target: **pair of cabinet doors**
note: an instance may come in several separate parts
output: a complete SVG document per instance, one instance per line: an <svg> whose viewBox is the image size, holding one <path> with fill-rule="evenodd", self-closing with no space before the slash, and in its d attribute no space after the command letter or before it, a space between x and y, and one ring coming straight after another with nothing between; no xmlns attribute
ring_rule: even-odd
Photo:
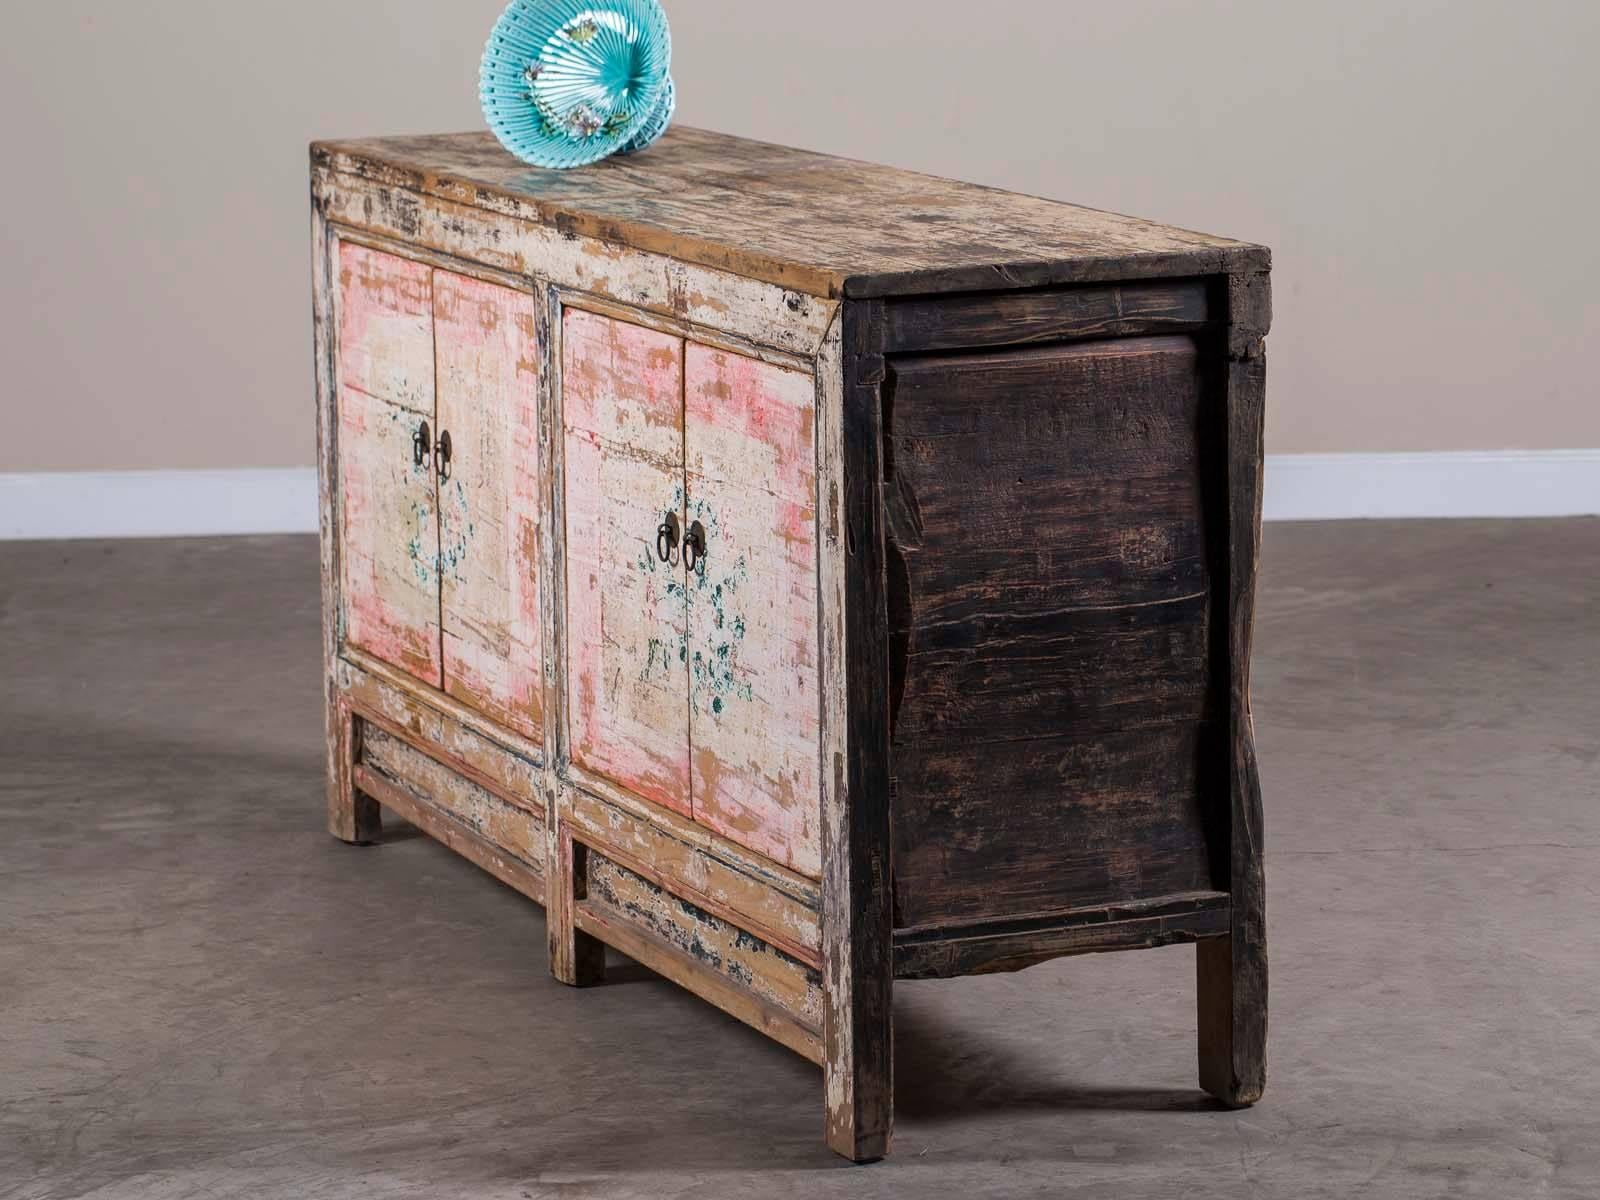
<svg viewBox="0 0 1600 1200"><path fill-rule="evenodd" d="M573 761L809 876L820 872L814 394L812 375L571 307L563 316L562 365L569 733Z"/></svg>
<svg viewBox="0 0 1600 1200"><path fill-rule="evenodd" d="M343 241L340 245L339 454L341 518L341 613L344 640L444 691L513 731L541 741L544 680L540 633L538 403L539 358L534 296Z"/></svg>
<svg viewBox="0 0 1600 1200"><path fill-rule="evenodd" d="M812 375L570 307L564 311L560 394L565 561L566 706L571 759L581 768L690 818L727 838L813 877L820 871L814 420ZM541 741L545 669L541 650L539 545L547 530L539 457L539 376L543 361L533 295L346 242L340 244L339 467L343 636L346 642L412 674L520 734Z"/></svg>

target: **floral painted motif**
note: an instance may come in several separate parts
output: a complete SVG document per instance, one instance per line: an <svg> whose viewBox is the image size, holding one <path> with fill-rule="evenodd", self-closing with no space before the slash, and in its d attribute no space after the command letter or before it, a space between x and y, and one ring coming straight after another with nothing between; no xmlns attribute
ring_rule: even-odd
<svg viewBox="0 0 1600 1200"><path fill-rule="evenodd" d="M753 701L751 684L738 676L738 649L746 634L746 619L734 608L741 586L749 581L748 565L742 553L731 562L720 561L713 552L704 561L704 565L691 576L691 604L704 607L709 617L691 620L697 635L696 640L706 648L695 650L690 666L691 703L714 715L720 715L734 701ZM689 504L690 519L702 522L709 546L717 546L722 527L714 508L698 498Z"/></svg>
<svg viewBox="0 0 1600 1200"><path fill-rule="evenodd" d="M738 675L738 649L747 632L746 619L734 607L740 589L749 579L748 565L742 554L730 563L718 563L713 555L704 560L705 565L685 576L681 559L667 565L660 561L653 546L642 544L633 566L647 578L647 593L654 597L658 606L682 608L686 603L704 607L706 616L695 620L697 648L690 657L686 631L670 639L651 635L644 648L644 660L637 677L645 683L679 671L688 665L692 704L713 715L721 715L733 701L752 701L752 686ZM716 512L702 500L688 502L689 520L702 522L708 542L715 546L720 527ZM674 496L674 506L685 504L681 487Z"/></svg>
<svg viewBox="0 0 1600 1200"><path fill-rule="evenodd" d="M585 138L593 136L604 128L605 122L586 104L578 104L566 114L565 123L569 132L576 136Z"/></svg>

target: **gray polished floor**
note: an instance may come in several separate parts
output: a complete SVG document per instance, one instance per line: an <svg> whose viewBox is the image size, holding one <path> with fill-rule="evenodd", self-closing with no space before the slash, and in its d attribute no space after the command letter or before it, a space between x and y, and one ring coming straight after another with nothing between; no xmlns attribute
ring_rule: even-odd
<svg viewBox="0 0 1600 1200"><path fill-rule="evenodd" d="M572 992L547 978L541 911L425 838L402 834L365 851L336 844L321 831L316 548L305 538L0 545L0 1197L747 1197L1083 1195L1089 1197L1600 1197L1600 521L1273 525L1267 530L1255 696L1266 799L1273 1004L1267 1099L1250 1112L1219 1112L1195 1090L1191 948L1065 960L1011 976L906 984L896 991L898 1136L890 1161L851 1169L822 1147L820 1071L636 966L598 990Z"/></svg>

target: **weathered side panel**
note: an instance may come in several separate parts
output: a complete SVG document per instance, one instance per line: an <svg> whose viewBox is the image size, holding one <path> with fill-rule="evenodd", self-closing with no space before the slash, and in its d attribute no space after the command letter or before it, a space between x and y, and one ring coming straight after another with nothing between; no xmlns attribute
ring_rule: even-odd
<svg viewBox="0 0 1600 1200"><path fill-rule="evenodd" d="M1199 1071L1201 1086L1229 1105L1249 1105L1261 1098L1266 1080L1268 993L1262 796L1254 742L1250 684L1255 589L1261 537L1263 440L1266 366L1264 341L1271 319L1270 280L1265 273L1230 276L1228 347L1226 370L1226 472L1227 621L1225 636L1228 741L1226 841L1216 846L1229 885L1232 921L1229 936L1201 942L1197 948Z"/></svg>
<svg viewBox="0 0 1600 1200"><path fill-rule="evenodd" d="M691 343L686 350L685 407L688 519L704 528L705 558L689 576L690 739L693 757L693 817L713 830L813 878L820 873L820 843L817 582L815 487L815 384L811 375Z"/></svg>
<svg viewBox="0 0 1600 1200"><path fill-rule="evenodd" d="M340 390L339 474L342 522L340 566L344 640L436 687L442 682L438 596L438 531L431 457L417 462L414 444L426 422L420 415L347 386Z"/></svg>
<svg viewBox="0 0 1600 1200"><path fill-rule="evenodd" d="M450 458L439 466L441 608L445 691L493 719L535 740L542 740L543 670L540 629L539 546L541 527L538 385L541 356L532 295L438 269L433 277L439 438L449 437Z"/></svg>
<svg viewBox="0 0 1600 1200"><path fill-rule="evenodd" d="M659 561L656 531L670 513L682 527L682 339L578 310L567 310L563 321L562 378L565 465L568 698L572 761L677 812L690 813L685 589L681 560Z"/></svg>
<svg viewBox="0 0 1600 1200"><path fill-rule="evenodd" d="M423 264L342 240L339 244L340 328L338 355L341 384L431 417L435 409L435 388L431 268Z"/></svg>
<svg viewBox="0 0 1600 1200"><path fill-rule="evenodd" d="M1211 745L1209 651L1210 588L1201 469L1206 390L1200 355L1192 338L1177 336L1080 343L1058 347L894 360L887 451L893 748L896 921L901 925L970 920L1203 890L1211 884L1204 815L1205 759Z"/></svg>

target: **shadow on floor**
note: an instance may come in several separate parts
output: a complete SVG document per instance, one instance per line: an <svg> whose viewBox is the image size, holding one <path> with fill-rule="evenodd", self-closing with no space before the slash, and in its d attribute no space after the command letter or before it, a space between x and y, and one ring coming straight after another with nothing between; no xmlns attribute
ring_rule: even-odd
<svg viewBox="0 0 1600 1200"><path fill-rule="evenodd" d="M1026 1055L972 1027L955 1027L922 1010L900 1003L895 1006L895 1099L897 1114L930 1124L965 1119L982 1114L1095 1111L1188 1112L1220 1110L1221 1106L1200 1089L1135 1087L1111 1088L1074 1086L1070 1081L1041 1075Z"/></svg>

